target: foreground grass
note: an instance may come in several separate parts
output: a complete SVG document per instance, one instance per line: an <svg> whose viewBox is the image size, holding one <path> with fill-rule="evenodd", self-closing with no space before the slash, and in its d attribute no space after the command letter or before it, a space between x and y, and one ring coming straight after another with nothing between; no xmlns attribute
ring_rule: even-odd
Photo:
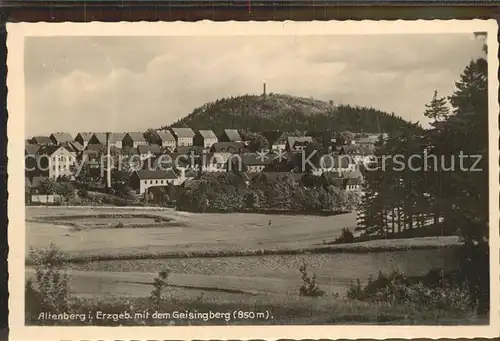
<svg viewBox="0 0 500 341"><path fill-rule="evenodd" d="M430 311L424 307L406 306L398 306L382 303L368 303L350 300L344 300L330 297L312 298L289 295L280 295L251 297L243 301L231 299L212 298L200 296L191 299L172 297L167 297L155 309L148 298L125 298L121 297L76 299L72 304L71 312L86 314L86 321L72 320L57 321L39 319L35 316L27 314L26 319L27 325L86 325L109 326L166 325L282 325L286 324L301 325L364 324L380 324L384 323L406 325L485 324L489 321L478 320L472 313L460 314L447 311L434 310ZM175 318L174 312L183 312L220 313L225 315L218 318L206 319L201 316L195 319L183 318ZM128 312L132 318L121 318L117 315L98 320L98 311L104 314L124 314ZM171 317L157 318L152 317L156 311L162 313L170 313ZM254 312L255 318L238 316L238 312ZM134 314L149 312L149 318ZM92 316L94 320L89 320L88 316Z"/></svg>
<svg viewBox="0 0 500 341"><path fill-rule="evenodd" d="M362 302L351 296L349 300L341 298L333 288L322 287L324 295L316 298L299 295L299 284L269 276L255 277L214 275L170 274L167 280L158 285L159 276L165 279L170 271L167 267L157 273L88 271L68 270L63 277L60 271L64 268L63 253L55 249L38 252L33 258L39 261L35 269L37 276L27 271L26 312L26 324L31 325L106 325L110 326L125 325L243 325L280 324L309 325L354 324L415 324L438 325L443 324L486 323L473 318L473 314L466 310L450 309L446 306L429 305L427 300L415 302L374 301ZM51 318L39 313L47 311L80 314L81 318ZM194 317L175 315L179 312L202 313ZM155 312L165 313L162 318L156 317ZM218 313L219 316L210 317L210 313ZM277 264L277 268L283 267L283 263Z"/></svg>

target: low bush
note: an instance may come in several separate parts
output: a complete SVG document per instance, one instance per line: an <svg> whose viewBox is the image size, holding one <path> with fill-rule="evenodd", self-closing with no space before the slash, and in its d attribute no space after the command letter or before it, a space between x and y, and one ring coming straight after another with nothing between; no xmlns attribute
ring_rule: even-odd
<svg viewBox="0 0 500 341"><path fill-rule="evenodd" d="M162 301L163 303L165 289L167 285L167 278L170 272L170 271L166 269L158 273L158 277L155 278L153 284L152 284L154 288L151 293L149 297L152 302L153 306L158 310L161 306Z"/></svg>
<svg viewBox="0 0 500 341"><path fill-rule="evenodd" d="M354 241L354 236L352 232L347 228L343 228L341 231L341 235L335 239L334 244L340 244L349 243L353 243Z"/></svg>
<svg viewBox="0 0 500 341"><path fill-rule="evenodd" d="M40 250L30 250L29 258L35 266L35 276L33 280L28 280L25 287L26 315L28 321L38 318L40 312L55 313L67 312L72 304L72 300L69 289L69 277L65 271L65 260L67 257L52 244L48 247Z"/></svg>
<svg viewBox="0 0 500 341"><path fill-rule="evenodd" d="M386 302L400 304L409 304L418 306L428 309L433 309L464 312L467 311L472 311L471 300L467 288L462 281L462 284L441 280L439 285L429 282L429 275L422 278L408 278L400 272L395 270L390 274L379 272L377 279L375 281L370 277L367 284L363 287L359 280L348 289L347 298L365 301L382 302Z"/></svg>
<svg viewBox="0 0 500 341"><path fill-rule="evenodd" d="M322 296L326 293L320 289L316 282L316 276L315 272L311 278L308 273L307 268L307 264L303 263L299 268L301 274L301 278L303 283L299 289L299 293L301 296L318 297Z"/></svg>

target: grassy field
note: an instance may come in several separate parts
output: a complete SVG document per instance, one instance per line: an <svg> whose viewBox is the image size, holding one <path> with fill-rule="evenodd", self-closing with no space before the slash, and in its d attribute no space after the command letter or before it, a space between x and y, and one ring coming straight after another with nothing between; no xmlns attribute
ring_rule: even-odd
<svg viewBox="0 0 500 341"><path fill-rule="evenodd" d="M169 227L96 229L73 230L70 226L60 225L60 221L73 221L72 216L134 213L141 214L145 211L122 208L101 208L97 209L54 207L28 207L26 211L27 229L26 250L46 247L52 242L76 262L69 264L70 287L73 294L87 300L114 298L120 302L146 298L153 288L152 283L158 272L167 268L171 273L168 279L167 293L177 301L191 307L201 304L198 298L203 297L203 310L213 306L219 311L225 307L267 308L275 311L276 319L265 323L325 324L336 323L381 323L385 320L406 323L436 319L453 317L446 313L418 311L408 307L373 306L360 302L347 302L342 299L350 283L359 278L365 282L370 275L376 276L379 270L389 272L393 269L399 269L409 275L422 275L434 267L455 267L453 246L458 245L457 237L439 237L395 240L381 240L341 245L324 245L324 240L331 240L338 236L343 228L355 229L355 213L336 216L307 216L248 214L194 214L165 210L146 213L169 218L174 224ZM298 267L304 263L308 264L310 275L316 274L318 286L327 294L318 299L299 296L299 288L302 283ZM59 216L59 223L41 222L44 218ZM28 267L26 271L27 278L33 277L33 269ZM94 217L92 222L99 224L99 220ZM260 250L262 255L253 255Z"/></svg>
<svg viewBox="0 0 500 341"><path fill-rule="evenodd" d="M342 228L346 227L352 230L355 225L355 213L331 217L307 216L280 216L257 214L194 214L164 210L153 214L173 218L176 222L185 223L186 227L151 228L143 229L139 232L133 229L112 229L72 231L70 227L59 226L49 223L41 223L27 222L27 249L47 247L52 241L62 250L73 256L122 255L155 254L169 252L195 252L225 250L264 249L284 249L309 247L339 235ZM66 216L88 214L95 214L96 210L89 209L43 208L27 207L26 218L31 219L57 215ZM107 213L114 214L128 210L122 208L98 209L99 214Z"/></svg>
<svg viewBox="0 0 500 341"><path fill-rule="evenodd" d="M436 237L394 240L377 240L366 242L341 245L323 245L324 241L337 237L343 228L355 229L356 215L352 213L329 217L251 214L193 214L169 210L157 211L153 214L172 219L172 227L145 228L138 231L131 229L121 229L75 230L68 226L36 222L45 217L59 216L68 218L72 215L94 214L117 214L131 211L125 208L102 208L97 210L59 207L28 207L26 212L27 224L27 249L47 247L51 242L74 259L91 260L215 256L225 255L229 256L263 254L297 253L312 252L318 253L347 252L367 252L371 251L417 249L453 246L457 244L457 237Z"/></svg>

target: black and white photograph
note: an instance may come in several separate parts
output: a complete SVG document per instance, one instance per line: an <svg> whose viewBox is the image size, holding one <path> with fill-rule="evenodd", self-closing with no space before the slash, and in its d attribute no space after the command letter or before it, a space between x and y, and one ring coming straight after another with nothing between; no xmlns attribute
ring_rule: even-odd
<svg viewBox="0 0 500 341"><path fill-rule="evenodd" d="M413 337L465 335L453 328L469 326L488 337L498 319L498 50L496 21L386 22L278 23L200 23L157 25L148 33L147 24L10 24L9 71L9 205L11 265L17 271L10 275L16 326L44 331L49 327L143 327L244 326L263 336L268 326L332 327L314 335L332 336L338 326L347 326L354 337L376 335L361 326L384 327L423 326Z"/></svg>

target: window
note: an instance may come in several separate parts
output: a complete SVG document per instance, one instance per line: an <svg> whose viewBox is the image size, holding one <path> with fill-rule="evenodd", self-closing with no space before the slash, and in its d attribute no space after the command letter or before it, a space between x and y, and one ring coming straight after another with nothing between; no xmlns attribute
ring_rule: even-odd
<svg viewBox="0 0 500 341"><path fill-rule="evenodd" d="M155 183L158 184L158 180L156 180Z"/></svg>

